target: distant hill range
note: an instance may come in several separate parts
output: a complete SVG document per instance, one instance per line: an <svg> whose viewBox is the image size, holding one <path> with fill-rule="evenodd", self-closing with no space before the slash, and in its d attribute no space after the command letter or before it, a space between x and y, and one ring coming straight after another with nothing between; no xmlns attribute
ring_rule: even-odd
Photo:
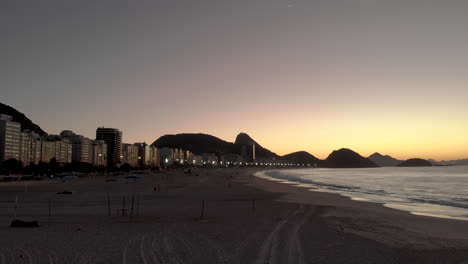
<svg viewBox="0 0 468 264"><path fill-rule="evenodd" d="M397 166L401 167L418 167L429 166L433 166L433 165L430 161L418 158L412 158L414 159L409 159L405 161L404 161Z"/></svg>
<svg viewBox="0 0 468 264"><path fill-rule="evenodd" d="M273 160L304 164L316 164L321 167L340 168L349 168L378 167L375 163L368 159L361 156L352 150L346 149L342 149L335 151L325 160L321 160L309 153L304 151L295 152L287 155L281 156L263 147L246 133L240 133L236 138L234 143L227 142L211 135L203 134L185 134L167 135L160 137L151 145L160 148L166 147L171 148L179 148L188 150L198 155L205 153L213 153L219 155L232 153L233 154L252 156L252 144L256 145L256 160Z"/></svg>
<svg viewBox="0 0 468 264"><path fill-rule="evenodd" d="M379 167L375 163L367 158L365 158L350 149L342 148L343 149L333 151L327 158L327 159L322 162L322 167L337 168L354 168L375 167Z"/></svg>
<svg viewBox="0 0 468 264"><path fill-rule="evenodd" d="M0 114L4 114L7 115L12 116L13 120L21 124L22 131L27 129L31 130L40 135L43 136L47 135L47 133L34 123L22 113L13 108L13 107L0 103Z"/></svg>
<svg viewBox="0 0 468 264"><path fill-rule="evenodd" d="M372 161L379 166L384 167L391 167L399 165L399 164L404 161L396 159L388 155L383 155L377 152L368 157L368 159Z"/></svg>
<svg viewBox="0 0 468 264"><path fill-rule="evenodd" d="M441 163L444 163L456 165L468 165L468 159L461 159L459 160L455 160L445 161L441 161Z"/></svg>
<svg viewBox="0 0 468 264"><path fill-rule="evenodd" d="M468 165L468 159L452 160L434 161L436 160L431 159L427 160L429 161L435 166L453 166L460 165L458 166L464 165Z"/></svg>

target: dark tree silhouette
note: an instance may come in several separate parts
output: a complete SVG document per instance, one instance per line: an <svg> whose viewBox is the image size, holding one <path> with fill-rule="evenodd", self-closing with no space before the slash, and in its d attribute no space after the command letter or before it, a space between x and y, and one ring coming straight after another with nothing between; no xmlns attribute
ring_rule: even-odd
<svg viewBox="0 0 468 264"><path fill-rule="evenodd" d="M120 170L126 172L128 172L134 168L130 165L131 164L126 163L124 165L123 163L120 167Z"/></svg>
<svg viewBox="0 0 468 264"><path fill-rule="evenodd" d="M21 173L22 168L23 166L22 162L17 160L13 158L6 160L1 164L2 166L3 173L8 174L16 174Z"/></svg>

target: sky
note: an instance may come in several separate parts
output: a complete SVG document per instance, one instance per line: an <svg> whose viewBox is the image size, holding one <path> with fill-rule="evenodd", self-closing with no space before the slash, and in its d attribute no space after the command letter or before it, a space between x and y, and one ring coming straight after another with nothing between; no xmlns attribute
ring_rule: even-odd
<svg viewBox="0 0 468 264"><path fill-rule="evenodd" d="M18 109L49 133L54 134L66 129L93 138L98 126L114 127L122 130L124 142L152 142L164 134L189 133L207 133L232 142L238 133L246 132L262 145L281 155L304 149L320 158L326 158L331 151L344 147L353 149L365 157L377 151L402 159L418 157L441 160L468 158L468 1L396 0L156 0L149 1L91 0L29 0L2 0L0 4L0 101Z"/></svg>

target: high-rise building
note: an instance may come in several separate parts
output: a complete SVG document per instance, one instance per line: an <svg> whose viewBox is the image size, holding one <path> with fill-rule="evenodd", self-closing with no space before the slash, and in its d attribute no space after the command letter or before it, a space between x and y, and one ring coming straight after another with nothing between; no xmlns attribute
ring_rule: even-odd
<svg viewBox="0 0 468 264"><path fill-rule="evenodd" d="M158 149L158 155L160 163L164 164L165 166L170 165L174 162L174 150L170 148L165 147L163 148Z"/></svg>
<svg viewBox="0 0 468 264"><path fill-rule="evenodd" d="M96 131L96 140L101 140L105 142L107 146L107 166L113 166L117 164L121 163L122 151L122 132L117 129L100 127Z"/></svg>
<svg viewBox="0 0 468 264"><path fill-rule="evenodd" d="M6 160L13 158L20 161L21 129L21 124L17 122L12 121L12 117L7 115L0 115L0 162Z"/></svg>
<svg viewBox="0 0 468 264"><path fill-rule="evenodd" d="M72 144L72 161L90 163L92 163L92 140L81 135L78 135L69 130L63 130L60 135L61 137L69 140Z"/></svg>
<svg viewBox="0 0 468 264"><path fill-rule="evenodd" d="M62 139L60 136L52 135L46 138L42 143L42 151L41 160L44 162L50 162L51 158L55 158L58 163L71 163L72 159L72 146L71 142L67 139Z"/></svg>
<svg viewBox="0 0 468 264"><path fill-rule="evenodd" d="M218 156L216 154L212 153L205 153L201 155L203 160L203 164L205 165L209 165L216 166L218 165Z"/></svg>
<svg viewBox="0 0 468 264"><path fill-rule="evenodd" d="M155 147L151 146L150 149L149 165L153 167L159 167L160 165L160 163L158 153L158 149Z"/></svg>
<svg viewBox="0 0 468 264"><path fill-rule="evenodd" d="M51 159L55 157L55 144L53 141L43 140L41 146L42 144L41 151L41 161L44 162L50 162Z"/></svg>
<svg viewBox="0 0 468 264"><path fill-rule="evenodd" d="M190 162L190 159L191 161L194 155L191 151L187 150L185 151L184 152L184 158L186 162Z"/></svg>
<svg viewBox="0 0 468 264"><path fill-rule="evenodd" d="M106 166L107 164L107 145L104 141L100 140L93 140L92 143L92 164L95 166Z"/></svg>
<svg viewBox="0 0 468 264"><path fill-rule="evenodd" d="M41 153L41 137L37 134L34 132L30 130L24 130L21 134L20 156L20 160L22 161L24 165L27 165L31 163L37 163L40 161Z"/></svg>
<svg viewBox="0 0 468 264"><path fill-rule="evenodd" d="M150 157L151 147L145 143L135 143L134 146L135 144L138 148L138 165L141 166L149 166L150 164Z"/></svg>
<svg viewBox="0 0 468 264"><path fill-rule="evenodd" d="M140 157L139 156L139 148L137 145L133 144L124 144L126 143L122 144L122 164L128 163L130 165L135 167L139 165L139 160L142 158Z"/></svg>

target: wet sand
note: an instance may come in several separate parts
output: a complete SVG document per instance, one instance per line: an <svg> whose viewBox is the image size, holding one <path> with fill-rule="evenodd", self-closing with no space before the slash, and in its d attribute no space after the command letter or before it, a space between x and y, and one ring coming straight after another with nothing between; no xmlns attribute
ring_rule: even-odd
<svg viewBox="0 0 468 264"><path fill-rule="evenodd" d="M463 263L468 260L468 222L412 215L406 212L386 208L378 204L354 201L338 195L311 191L254 177L255 169L200 169L188 174L178 171L142 175L141 179L126 179L122 176L109 178L101 177L90 177L57 182L41 181L24 183L0 183L0 263ZM42 227L29 229L8 227L15 214L14 205L18 196L17 218L23 220L38 220ZM68 189L74 194L55 194ZM121 216L125 197L126 216Z"/></svg>

